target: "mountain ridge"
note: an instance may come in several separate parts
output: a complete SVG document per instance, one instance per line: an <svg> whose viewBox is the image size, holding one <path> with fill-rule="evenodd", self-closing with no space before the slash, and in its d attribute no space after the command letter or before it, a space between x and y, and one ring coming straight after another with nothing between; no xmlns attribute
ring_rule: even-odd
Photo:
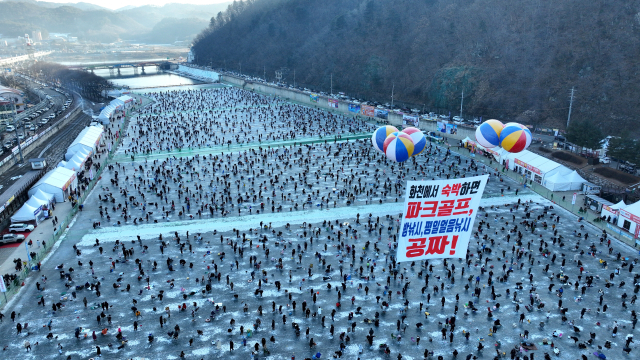
<svg viewBox="0 0 640 360"><path fill-rule="evenodd" d="M393 88L394 99L424 106L434 111L460 113L461 94L464 90L464 113L466 117L481 116L563 129L566 123L571 87L576 89L571 121L592 120L599 126L618 132L638 133L636 114L640 112L640 105L629 101L640 88L632 79L640 70L640 64L635 60L640 53L640 1L632 0L619 7L602 0L577 3L573 0L554 2L514 2L507 0L328 0L321 2L306 0L253 0L233 3L226 12L220 15L195 39L193 48L198 63L239 71L240 62L244 73L262 76L265 66L273 79L273 71L285 67L290 70L287 81L292 82L292 73L295 68L297 83L310 85L319 90L329 91L332 77L334 92L343 91L353 96L390 103Z"/></svg>
<svg viewBox="0 0 640 360"><path fill-rule="evenodd" d="M43 3L32 0L8 0L0 1L0 33L4 36L20 36L24 34L30 34L34 30L43 30L47 32L70 33L82 40L87 40L101 42L114 42L120 40L148 40L154 43L171 43L178 40L190 40L202 30L215 15L226 7L227 3L209 5L167 4L163 7L143 6L121 11L114 11L104 8L84 10L76 6L80 4ZM154 31L161 31L163 35L153 34Z"/></svg>

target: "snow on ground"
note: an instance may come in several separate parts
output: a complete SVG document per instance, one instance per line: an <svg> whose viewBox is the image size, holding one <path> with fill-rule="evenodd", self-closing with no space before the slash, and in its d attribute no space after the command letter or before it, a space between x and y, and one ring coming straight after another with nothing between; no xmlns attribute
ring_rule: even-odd
<svg viewBox="0 0 640 360"><path fill-rule="evenodd" d="M253 351L260 359L310 358L318 352L329 359L343 347L342 358L355 359L423 359L426 350L449 360L455 348L462 360L470 353L481 359L491 359L528 341L539 349L516 356L543 359L546 352L556 359L571 360L601 351L610 359L623 359L626 336L633 335L631 311L635 309L636 251L613 240L610 249L596 228L577 222L576 217L512 182L492 174L474 228L479 233L470 240L469 259L394 264L391 260L406 179L475 175L485 170L472 168L468 158L445 157L445 150L434 148L403 168L386 162L377 154L367 152L366 141L286 148L259 160L258 154L225 154L215 166L202 159L173 159L164 164L138 161L105 171L98 190L89 196L84 209L39 273L31 277L14 301L5 308L0 330L3 359L95 359L99 345L104 359L178 359L183 351L186 359L250 359ZM212 182L218 187L218 200L226 196L226 216L219 210L197 214L200 205L211 204ZM278 197L282 210L247 211L260 208L259 188L267 188L261 196ZM138 218L151 211L138 225L123 216L122 206ZM154 206L157 200L159 207L177 204L163 219ZM302 188L311 198L311 209L301 207ZM102 203L113 219L106 221L98 212ZM166 200L154 194L164 185L169 187ZM191 197L191 208L179 214L187 196ZM29 324L16 336L16 323ZM551 341L560 351L559 357L552 356ZM385 343L392 352L387 356L379 348ZM167 335L179 325L177 340ZM99 201L111 192L115 202ZM26 353L23 344L28 339L33 350ZM125 343L114 337L120 327ZM502 323L493 334L492 327L497 319ZM374 334L371 347L366 339L370 331ZM315 206L330 197L329 206ZM631 342L631 357L639 351ZM14 310L18 316L13 323L9 316ZM455 329L446 323L455 316ZM94 222L102 222L102 228L93 229ZM110 183L118 170L117 185ZM151 176L152 166L161 174ZM277 173L280 181L271 184ZM127 197L117 188L127 189ZM77 327L81 338L73 336Z"/></svg>

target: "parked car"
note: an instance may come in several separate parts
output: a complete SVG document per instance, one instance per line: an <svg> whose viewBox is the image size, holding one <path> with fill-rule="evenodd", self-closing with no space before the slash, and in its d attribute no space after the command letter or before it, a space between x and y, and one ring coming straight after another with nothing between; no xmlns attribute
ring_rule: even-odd
<svg viewBox="0 0 640 360"><path fill-rule="evenodd" d="M25 236L21 234L4 234L1 240L2 243L10 243L20 241L25 239Z"/></svg>
<svg viewBox="0 0 640 360"><path fill-rule="evenodd" d="M611 159L608 157L602 157L599 159L600 163L607 164L611 163Z"/></svg>
<svg viewBox="0 0 640 360"><path fill-rule="evenodd" d="M22 223L14 223L9 226L9 231L12 232L16 232L33 231L35 227L33 225Z"/></svg>

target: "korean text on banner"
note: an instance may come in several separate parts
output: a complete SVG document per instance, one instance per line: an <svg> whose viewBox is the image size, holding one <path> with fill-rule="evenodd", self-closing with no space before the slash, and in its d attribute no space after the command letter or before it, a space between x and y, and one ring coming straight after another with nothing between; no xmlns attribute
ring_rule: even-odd
<svg viewBox="0 0 640 360"><path fill-rule="evenodd" d="M415 261L439 258L465 258L476 215L484 189L488 179L488 175L467 178L429 181L408 181L405 197L405 208L398 241L397 261Z"/></svg>

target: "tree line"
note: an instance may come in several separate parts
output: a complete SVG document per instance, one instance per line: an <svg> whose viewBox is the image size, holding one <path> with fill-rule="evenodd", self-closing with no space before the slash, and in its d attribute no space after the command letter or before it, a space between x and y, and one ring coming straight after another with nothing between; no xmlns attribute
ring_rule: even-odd
<svg viewBox="0 0 640 360"><path fill-rule="evenodd" d="M290 69L285 82L293 84L293 70L298 84L313 84L317 91L329 91L332 76L334 92L343 91L352 96L389 103L393 89L395 99L458 113L464 90L464 112L480 116L564 129L569 105L569 89L577 89L571 118L580 121L590 121L608 134L638 134L636 115L640 110L640 102L632 101L640 86L633 75L639 73L640 63L635 60L640 53L638 0L624 6L615 6L604 0L581 2L576 0L515 2L510 0L327 0L321 2L306 0L250 0L234 2L210 20L209 27L195 39L193 46L197 63L262 77L266 68L268 80L274 80L274 71L284 67Z"/></svg>

